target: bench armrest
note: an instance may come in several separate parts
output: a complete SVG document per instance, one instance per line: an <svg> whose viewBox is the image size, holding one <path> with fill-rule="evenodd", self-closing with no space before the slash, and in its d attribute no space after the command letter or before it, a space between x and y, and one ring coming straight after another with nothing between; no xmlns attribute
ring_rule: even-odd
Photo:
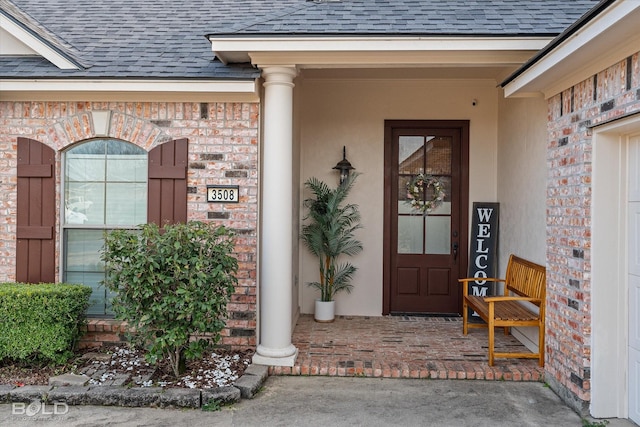
<svg viewBox="0 0 640 427"><path fill-rule="evenodd" d="M505 282L505 279L495 278L490 278L479 277L475 278L466 278L458 279L458 282L462 284L463 283L467 283L473 281L479 281L500 282Z"/></svg>
<svg viewBox="0 0 640 427"><path fill-rule="evenodd" d="M485 297L484 300L485 302L490 303L498 302L503 301L526 301L539 304L543 301L540 299L536 298L513 296L498 296L496 297Z"/></svg>
<svg viewBox="0 0 640 427"><path fill-rule="evenodd" d="M465 297L467 296L469 291L467 286L469 282L478 281L484 281L496 283L501 282L505 282L505 279L495 278L461 278L463 279L458 279L458 282L463 285L463 296Z"/></svg>

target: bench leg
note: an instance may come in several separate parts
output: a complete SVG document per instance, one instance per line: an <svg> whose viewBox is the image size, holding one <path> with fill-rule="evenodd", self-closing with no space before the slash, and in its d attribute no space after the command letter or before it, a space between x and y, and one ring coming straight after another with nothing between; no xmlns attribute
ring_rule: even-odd
<svg viewBox="0 0 640 427"><path fill-rule="evenodd" d="M504 327L504 335L506 336L510 334L510 327Z"/></svg>
<svg viewBox="0 0 640 427"><path fill-rule="evenodd" d="M463 335L467 335L468 331L468 307L466 299L463 296L463 308L462 306L463 314Z"/></svg>
<svg viewBox="0 0 640 427"><path fill-rule="evenodd" d="M545 327L544 318L542 315L541 321L539 324L539 349L538 347L539 355L539 365L540 367L544 367L545 357Z"/></svg>
<svg viewBox="0 0 640 427"><path fill-rule="evenodd" d="M488 330L488 334L489 344L488 342L489 350L489 366L494 366L494 356L495 334L495 323L494 308L494 304L490 302L489 307Z"/></svg>

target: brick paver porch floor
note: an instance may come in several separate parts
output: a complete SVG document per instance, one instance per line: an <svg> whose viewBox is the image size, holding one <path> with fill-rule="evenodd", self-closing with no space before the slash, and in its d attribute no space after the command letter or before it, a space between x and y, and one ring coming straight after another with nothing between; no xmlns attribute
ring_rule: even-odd
<svg viewBox="0 0 640 427"><path fill-rule="evenodd" d="M376 317L338 316L334 323L316 323L311 315L301 315L294 330L292 341L299 351L294 367L269 367L270 375L364 376L369 377L501 380L526 381L542 381L544 369L539 367L536 359L496 359L493 367L488 367L487 342L487 329L471 329L466 337L462 333L462 318L388 316ZM527 352L526 348L511 335L505 336L500 329L496 329L496 351L508 351Z"/></svg>

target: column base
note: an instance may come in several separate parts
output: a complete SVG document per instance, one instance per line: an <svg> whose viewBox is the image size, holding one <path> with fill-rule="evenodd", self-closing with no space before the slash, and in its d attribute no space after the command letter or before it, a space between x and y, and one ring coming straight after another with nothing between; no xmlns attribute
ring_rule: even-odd
<svg viewBox="0 0 640 427"><path fill-rule="evenodd" d="M293 367L298 354L298 349L292 345L284 349L269 349L259 345L252 359L252 363L260 365L275 366L282 366Z"/></svg>

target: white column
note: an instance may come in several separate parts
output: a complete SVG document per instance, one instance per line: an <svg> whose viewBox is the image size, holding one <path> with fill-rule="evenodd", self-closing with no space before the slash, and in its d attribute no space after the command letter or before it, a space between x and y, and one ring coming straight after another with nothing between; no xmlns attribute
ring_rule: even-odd
<svg viewBox="0 0 640 427"><path fill-rule="evenodd" d="M252 363L276 366L293 366L298 350L291 342L292 332L292 263L293 209L292 205L293 187L292 181L293 131L293 80L297 71L292 67L271 67L263 69L263 74L265 80L262 182L261 212L262 216L261 231L259 294L260 307L259 316L259 344Z"/></svg>

